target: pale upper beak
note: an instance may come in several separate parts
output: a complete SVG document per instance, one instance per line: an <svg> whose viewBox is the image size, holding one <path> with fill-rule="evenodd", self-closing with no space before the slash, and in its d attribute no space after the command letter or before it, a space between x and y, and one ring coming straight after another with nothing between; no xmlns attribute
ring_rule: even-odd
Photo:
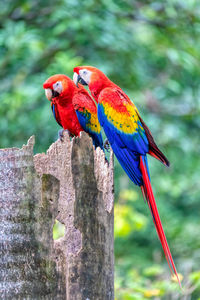
<svg viewBox="0 0 200 300"><path fill-rule="evenodd" d="M52 95L53 97L52 90L50 88L46 88L48 89L45 89L45 94L47 99L50 101L52 100Z"/></svg>
<svg viewBox="0 0 200 300"><path fill-rule="evenodd" d="M80 75L75 72L73 76L73 80L76 86L78 87L78 84L81 78Z"/></svg>
<svg viewBox="0 0 200 300"><path fill-rule="evenodd" d="M80 84L84 85L88 85L84 79L78 74L75 72L73 76L73 80L77 87L79 87L78 84L80 81Z"/></svg>

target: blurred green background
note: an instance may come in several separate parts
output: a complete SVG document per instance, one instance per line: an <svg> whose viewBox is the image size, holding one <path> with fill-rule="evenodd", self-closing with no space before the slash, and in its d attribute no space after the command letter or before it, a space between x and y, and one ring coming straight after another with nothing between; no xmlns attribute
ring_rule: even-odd
<svg viewBox="0 0 200 300"><path fill-rule="evenodd" d="M139 0L89 0L85 1L71 0L49 0L21 1L1 0L0 5L0 122L1 133L0 147L21 147L32 134L36 134L36 143L35 152L46 151L50 144L57 139L57 132L59 128L52 115L49 102L45 98L42 84L47 77L56 73L64 73L72 77L74 65L93 65L99 68L124 89L137 106L143 118L151 130L158 144L171 162L171 167L167 169L154 159L149 159L153 187L161 217L178 270L182 275L185 294L181 295L178 285L170 279L170 273L154 228L150 214L139 189L132 184L116 161L115 168L115 192L116 196L115 213L115 287L117 300L154 299L200 299L200 144L199 140L200 122L200 1L190 0L185 1L177 0Z"/></svg>

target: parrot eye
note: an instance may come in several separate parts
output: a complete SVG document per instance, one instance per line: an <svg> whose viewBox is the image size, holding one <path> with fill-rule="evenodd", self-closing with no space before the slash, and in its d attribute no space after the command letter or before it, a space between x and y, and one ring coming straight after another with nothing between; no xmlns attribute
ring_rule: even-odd
<svg viewBox="0 0 200 300"><path fill-rule="evenodd" d="M86 69L83 69L79 71L79 75L80 79L79 77L79 82L84 85L88 85L90 81L91 73L92 72Z"/></svg>
<svg viewBox="0 0 200 300"><path fill-rule="evenodd" d="M57 81L54 85L53 83L53 88L54 92L58 93L59 95L61 93L63 89L62 86L62 82L61 81Z"/></svg>

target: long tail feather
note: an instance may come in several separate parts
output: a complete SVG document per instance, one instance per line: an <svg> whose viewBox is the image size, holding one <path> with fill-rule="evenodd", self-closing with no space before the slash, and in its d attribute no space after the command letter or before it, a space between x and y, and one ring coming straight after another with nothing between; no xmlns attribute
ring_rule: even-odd
<svg viewBox="0 0 200 300"><path fill-rule="evenodd" d="M147 167L145 160L145 158L141 156L140 159L140 168L142 173L143 179L144 184L141 187L142 192L143 196L146 200L150 209L153 219L156 230L162 246L164 251L165 256L169 266L171 272L173 275L172 268L176 276L180 287L181 287L181 283L178 275L176 269L170 250L167 241L162 225L153 193L153 191L151 185Z"/></svg>

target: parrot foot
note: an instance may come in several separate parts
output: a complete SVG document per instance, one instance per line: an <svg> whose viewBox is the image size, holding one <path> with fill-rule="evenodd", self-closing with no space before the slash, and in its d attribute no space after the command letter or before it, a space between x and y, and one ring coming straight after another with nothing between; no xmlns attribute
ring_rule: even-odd
<svg viewBox="0 0 200 300"><path fill-rule="evenodd" d="M106 138L103 145L104 149L108 152L110 152L110 144L107 138Z"/></svg>
<svg viewBox="0 0 200 300"><path fill-rule="evenodd" d="M64 140L64 132L67 132L70 138L71 136L72 138L71 132L70 134L69 130L65 129L62 129L58 131L58 140L59 138L62 143Z"/></svg>

